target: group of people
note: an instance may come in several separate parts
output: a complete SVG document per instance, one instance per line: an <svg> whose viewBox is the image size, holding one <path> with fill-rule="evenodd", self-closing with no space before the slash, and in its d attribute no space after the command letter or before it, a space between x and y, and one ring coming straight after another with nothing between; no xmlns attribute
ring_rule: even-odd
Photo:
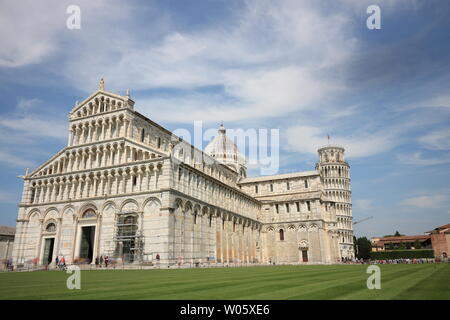
<svg viewBox="0 0 450 320"><path fill-rule="evenodd" d="M61 270L65 270L67 269L64 256L60 256L62 257L60 259L59 256L56 256L55 261L55 265L57 269Z"/></svg>
<svg viewBox="0 0 450 320"><path fill-rule="evenodd" d="M103 255L99 257L96 257L95 260L95 264L97 268L104 266L102 265L104 264L107 269L109 262L109 257L107 256L103 257Z"/></svg>
<svg viewBox="0 0 450 320"><path fill-rule="evenodd" d="M395 259L377 260L373 260L370 262L377 264L423 264L427 263L446 262L439 259L431 258L415 258L411 259L407 258L408 259Z"/></svg>

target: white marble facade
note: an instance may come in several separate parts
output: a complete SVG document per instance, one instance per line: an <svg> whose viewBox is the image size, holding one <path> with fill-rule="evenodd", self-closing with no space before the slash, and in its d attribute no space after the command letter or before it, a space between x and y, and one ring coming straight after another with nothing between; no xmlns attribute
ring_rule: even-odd
<svg viewBox="0 0 450 320"><path fill-rule="evenodd" d="M226 129L221 125L218 135L203 152L182 141L170 132L134 110L134 102L128 95L122 96L105 91L102 84L100 89L70 111L68 145L35 170L25 175L23 192L18 214L13 256L14 264L32 263L45 264L63 255L67 263L81 260L92 262L98 255L118 258L130 263L154 263L158 255L160 264L176 265L246 263L334 263L353 256L351 199L349 166L344 159L344 148L330 146L319 149L319 160L314 171L251 178L246 177L245 160L226 136Z"/></svg>

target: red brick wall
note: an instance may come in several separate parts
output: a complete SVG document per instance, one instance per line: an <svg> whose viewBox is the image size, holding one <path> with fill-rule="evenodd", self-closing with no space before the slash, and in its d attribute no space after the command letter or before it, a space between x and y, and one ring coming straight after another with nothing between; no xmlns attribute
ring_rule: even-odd
<svg viewBox="0 0 450 320"><path fill-rule="evenodd" d="M450 236L449 235L443 234L431 234L432 248L433 246L434 253L436 258L437 258L441 257L443 252L446 252L448 256L449 255L449 251L448 244L446 236Z"/></svg>

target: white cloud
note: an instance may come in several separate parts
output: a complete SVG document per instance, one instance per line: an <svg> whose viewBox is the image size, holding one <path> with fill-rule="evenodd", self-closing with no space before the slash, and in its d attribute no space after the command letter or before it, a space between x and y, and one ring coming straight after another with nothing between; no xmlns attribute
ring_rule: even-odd
<svg viewBox="0 0 450 320"><path fill-rule="evenodd" d="M67 133L67 124L60 122L56 122L52 119L46 120L41 119L31 115L32 116L27 116L11 118L1 119L0 122L0 128L11 129L34 140L40 137L48 137L58 139L66 139Z"/></svg>
<svg viewBox="0 0 450 320"><path fill-rule="evenodd" d="M13 152L10 152L0 151L0 162L2 162L11 166L16 167L24 168L26 167L30 168L35 167L35 163L32 161L25 159Z"/></svg>
<svg viewBox="0 0 450 320"><path fill-rule="evenodd" d="M424 101L423 101L416 105L416 107L441 107L450 108L450 94L445 93Z"/></svg>
<svg viewBox="0 0 450 320"><path fill-rule="evenodd" d="M426 196L422 196L414 197L403 200L400 204L406 206L411 206L421 208L438 208L443 207L448 200L448 196L439 194L438 195Z"/></svg>
<svg viewBox="0 0 450 320"><path fill-rule="evenodd" d="M426 148L434 150L450 150L450 129L446 128L444 129L431 132L420 138L419 137L419 142L421 142Z"/></svg>
<svg viewBox="0 0 450 320"><path fill-rule="evenodd" d="M383 132L365 133L358 135L332 137L332 144L344 146L346 150L346 156L349 158L356 158L365 157L388 151L394 147L399 141L395 131L385 130ZM287 148L293 151L311 153L317 153L317 149L322 146L326 145L327 141L327 134L326 129L312 126L295 126L287 128Z"/></svg>
<svg viewBox="0 0 450 320"><path fill-rule="evenodd" d="M135 90L142 90L166 87L185 90L189 93L176 97L153 97L138 100L137 109L161 121L188 123L197 119L230 120L253 118L269 118L319 106L326 108L326 102L346 86L332 71L350 58L356 43L349 30L345 13L325 13L316 1L284 1L275 3L268 1L248 1L230 20L218 27L203 28L199 31L180 31L173 26L155 41L143 42L138 31L119 34L113 39L105 38L96 30L90 30L91 36L73 48L73 59L66 60L63 71L77 87L90 93L101 75L106 79L106 88L122 90L129 87ZM194 93L196 88L214 86L224 88L222 93ZM155 14L155 27L158 31L158 18Z"/></svg>
<svg viewBox="0 0 450 320"><path fill-rule="evenodd" d="M419 151L412 154L401 154L397 157L399 161L405 164L412 165L425 165L423 166L432 165L436 165L450 163L450 154L443 155L442 157L438 158L432 158L424 159L422 156L422 152L419 152Z"/></svg>
<svg viewBox="0 0 450 320"><path fill-rule="evenodd" d="M357 199L353 201L356 209L364 210L368 210L373 208L373 200L367 199Z"/></svg>

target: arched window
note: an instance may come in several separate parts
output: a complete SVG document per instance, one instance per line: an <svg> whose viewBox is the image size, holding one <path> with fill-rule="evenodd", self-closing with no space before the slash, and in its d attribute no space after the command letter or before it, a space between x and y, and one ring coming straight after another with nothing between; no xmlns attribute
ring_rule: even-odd
<svg viewBox="0 0 450 320"><path fill-rule="evenodd" d="M56 225L53 223L49 223L46 228L46 231L49 232L55 232L56 230Z"/></svg>
<svg viewBox="0 0 450 320"><path fill-rule="evenodd" d="M305 180L305 188L308 188L308 180Z"/></svg>
<svg viewBox="0 0 450 320"><path fill-rule="evenodd" d="M141 130L141 142L144 142L145 136L145 130L143 127Z"/></svg>
<svg viewBox="0 0 450 320"><path fill-rule="evenodd" d="M94 210L90 209L89 209L83 213L82 218L95 218L96 216L96 214Z"/></svg>
<svg viewBox="0 0 450 320"><path fill-rule="evenodd" d="M127 216L124 220L124 224L135 224L136 222L136 217L132 216Z"/></svg>
<svg viewBox="0 0 450 320"><path fill-rule="evenodd" d="M284 230L282 229L279 230L280 241L284 241Z"/></svg>

